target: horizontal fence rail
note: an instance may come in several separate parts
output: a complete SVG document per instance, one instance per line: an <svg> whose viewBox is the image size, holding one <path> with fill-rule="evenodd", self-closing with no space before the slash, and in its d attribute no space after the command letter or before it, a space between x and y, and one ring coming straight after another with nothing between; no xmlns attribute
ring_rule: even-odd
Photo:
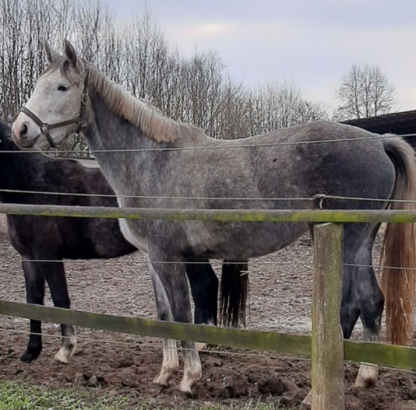
<svg viewBox="0 0 416 410"><path fill-rule="evenodd" d="M279 334L272 332L251 331L232 328L220 328L213 326L170 322L94 313L22 303L0 300L0 314L5 315L55 323L59 323L81 327L153 337L192 341L255 350L271 351L281 353L310 357L311 344L309 336Z"/></svg>
<svg viewBox="0 0 416 410"><path fill-rule="evenodd" d="M344 410L344 381L343 360L407 369L416 369L416 349L412 348L374 343L343 341L338 321L338 307L340 303L340 277L342 273L341 252L342 223L379 223L383 222L406 223L416 223L416 211L372 210L290 210L182 209L127 208L0 204L0 213L19 215L132 219L150 219L174 222L190 221L225 223L230 222L267 222L314 223L315 227L316 243L323 241L319 249L315 249L313 319L312 336L304 336L197 325L124 317L62 309L4 301L0 301L0 314L21 317L30 319L110 331L179 340L184 340L254 350L263 350L299 356L312 357L312 391L303 402L311 404L313 410ZM337 294L335 284L339 288ZM326 250L332 251L326 255Z"/></svg>
<svg viewBox="0 0 416 410"><path fill-rule="evenodd" d="M379 223L383 222L406 223L416 223L416 211L376 210L273 210L209 209L168 209L130 208L75 206L4 204L0 204L0 212L12 215L53 216L70 217L83 217L113 219L130 219L134 220L149 219L160 219L170 221L184 221L189 220L223 222L300 222L323 223L329 222L342 223Z"/></svg>
<svg viewBox="0 0 416 410"><path fill-rule="evenodd" d="M171 338L178 340L185 340L245 349L268 351L283 354L298 355L304 357L311 357L311 336L282 334L273 332L253 331L231 328L221 328L213 326L187 324L94 313L0 300L0 315L19 317L53 323L66 324L80 327L152 337ZM411 370L416 369L416 349L414 348L381 344L350 341L344 341L344 360L358 363L362 362Z"/></svg>

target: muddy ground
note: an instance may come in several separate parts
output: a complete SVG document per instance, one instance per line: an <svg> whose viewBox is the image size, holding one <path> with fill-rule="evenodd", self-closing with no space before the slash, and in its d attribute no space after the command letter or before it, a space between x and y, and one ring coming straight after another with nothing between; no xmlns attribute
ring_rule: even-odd
<svg viewBox="0 0 416 410"><path fill-rule="evenodd" d="M1 316L0 321L0 378L23 381L55 388L70 386L78 386L114 394L123 393L131 397L132 410L139 403L179 408L202 408L216 404L239 408L255 407L258 402L272 403L277 408L297 408L310 387L310 361L304 359L211 346L201 354L203 373L201 381L196 385L194 399L186 399L175 393L174 384L180 381L181 373L176 377L171 388L161 392L155 391L151 381L159 372L161 361L161 345L160 340L81 329L77 329L79 340L78 350L71 363L65 366L52 360L59 347L59 330L56 325L44 324L44 349L39 359L31 364L20 363L19 358L27 344L28 320ZM310 331L312 252L306 237L295 244L275 254L252 261L250 265L250 297L247 318L247 329L306 334ZM156 318L151 286L142 254L138 253L132 255L107 261L67 261L66 268L73 308L93 312L148 318ZM381 369L378 385L368 389L353 388L358 367L353 364L345 364L346 409L385 410L399 410L416 409L416 373ZM19 256L8 244L4 215L0 215L0 299L24 302L25 291ZM360 339L360 325L353 336ZM47 305L52 305L48 297Z"/></svg>

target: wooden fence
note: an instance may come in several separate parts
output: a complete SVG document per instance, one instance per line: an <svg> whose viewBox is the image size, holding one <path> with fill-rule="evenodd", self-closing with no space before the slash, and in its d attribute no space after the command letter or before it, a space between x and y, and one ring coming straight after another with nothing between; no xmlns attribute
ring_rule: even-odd
<svg viewBox="0 0 416 410"><path fill-rule="evenodd" d="M344 406L344 380L343 361L362 362L405 369L416 369L416 349L412 348L374 343L343 341L339 319L339 310L341 298L342 252L342 223L357 222L416 222L416 212L398 211L280 211L236 210L186 210L110 208L0 204L0 213L58 216L142 219L164 219L174 221L185 220L266 222L303 222L307 221L322 223L315 226L314 239L314 264L312 316L312 336L304 336L187 324L132 318L55 308L4 301L0 301L0 314L95 329L180 340L186 340L256 350L263 350L312 358L312 410L342 410Z"/></svg>

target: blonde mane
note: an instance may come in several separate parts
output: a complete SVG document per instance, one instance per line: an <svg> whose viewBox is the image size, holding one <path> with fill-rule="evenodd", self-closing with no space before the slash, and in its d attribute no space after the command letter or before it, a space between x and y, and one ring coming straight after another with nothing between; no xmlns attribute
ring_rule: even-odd
<svg viewBox="0 0 416 410"><path fill-rule="evenodd" d="M188 139L195 140L203 135L202 131L198 128L189 124L180 123L165 116L155 107L150 104L136 98L120 86L112 81L106 76L94 67L88 66L89 76L88 81L102 98L105 104L112 109L114 113L121 116L132 124L140 128L145 135L159 142L171 142L180 139Z"/></svg>

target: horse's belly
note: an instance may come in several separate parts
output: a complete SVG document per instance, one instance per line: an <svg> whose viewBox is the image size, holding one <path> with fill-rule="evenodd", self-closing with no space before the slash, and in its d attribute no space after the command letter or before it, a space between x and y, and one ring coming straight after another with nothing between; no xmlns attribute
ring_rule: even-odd
<svg viewBox="0 0 416 410"><path fill-rule="evenodd" d="M234 230L232 224L211 225L211 229L202 228L201 224L194 224L190 230L188 227L188 239L196 254L200 254L217 259L230 259L241 260L263 256L281 249L292 243L308 230L307 224L303 223L280 223L276 224L264 223L248 223L234 225Z"/></svg>

